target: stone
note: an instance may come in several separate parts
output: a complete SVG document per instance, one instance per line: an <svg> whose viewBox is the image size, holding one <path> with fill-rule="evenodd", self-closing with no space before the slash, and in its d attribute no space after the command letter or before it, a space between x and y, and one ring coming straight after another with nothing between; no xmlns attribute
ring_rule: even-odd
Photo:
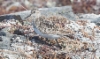
<svg viewBox="0 0 100 59"><path fill-rule="evenodd" d="M93 14L82 14L78 15L79 19L82 20L88 20L92 22L98 24L96 25L100 25L100 13L99 15Z"/></svg>
<svg viewBox="0 0 100 59"><path fill-rule="evenodd" d="M0 36L6 36L6 33L1 31L0 32Z"/></svg>
<svg viewBox="0 0 100 59"><path fill-rule="evenodd" d="M24 32L22 30L16 29L14 32L14 34L20 35L24 35Z"/></svg>
<svg viewBox="0 0 100 59"><path fill-rule="evenodd" d="M76 19L76 15L73 13L72 6L62 6L64 7L59 7L45 8L41 8L37 9L42 13L40 14L48 16L51 15L61 15L71 20L75 20ZM4 19L11 18L13 17L11 16L15 16L13 18L16 19L17 19L21 20L19 19L25 20L25 18L29 16L31 14L31 10L26 10L28 11L23 11L9 14L0 16L0 19Z"/></svg>
<svg viewBox="0 0 100 59"><path fill-rule="evenodd" d="M16 19L20 21L22 21L21 17L19 16L21 15L12 15L8 14L10 15L1 15L0 18L0 22L4 20L5 19L9 20L10 19Z"/></svg>
<svg viewBox="0 0 100 59"><path fill-rule="evenodd" d="M0 44L0 49L9 49L10 48L10 44L11 42L9 37L1 36L0 37L1 37ZM1 40L2 40L2 41L1 42Z"/></svg>

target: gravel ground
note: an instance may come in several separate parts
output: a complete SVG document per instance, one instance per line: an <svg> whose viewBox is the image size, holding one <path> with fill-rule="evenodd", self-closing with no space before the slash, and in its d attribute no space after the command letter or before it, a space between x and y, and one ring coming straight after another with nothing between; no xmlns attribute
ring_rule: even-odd
<svg viewBox="0 0 100 59"><path fill-rule="evenodd" d="M95 23L97 22L93 22L89 19L94 16L96 17L95 19L97 19L100 15L95 15L91 15L86 18L86 16L84 16L81 20L79 16L76 17L79 17L75 20L70 20L63 16L59 15L55 15L49 16L41 15L38 17L33 18L31 16L26 20L27 21L23 20L24 24L23 24L19 21L16 19L5 19L5 20L0 22L0 59L99 59L100 57L100 46L99 48L100 39L99 41L100 35L100 26ZM42 32L48 34L55 34L64 35L61 38L57 39L60 46L60 47L58 46L56 41L54 39L50 39L46 40L46 38L44 38L36 34L35 34L33 26L31 25L31 21L33 21L34 19L37 28ZM37 16L36 14L35 16Z"/></svg>
<svg viewBox="0 0 100 59"><path fill-rule="evenodd" d="M10 18L8 19L4 19L4 20L0 22L0 59L99 59L100 57L100 44L99 46L100 40L99 41L100 35L100 26L98 25L99 23L99 15L91 14L82 15L78 15L77 18L71 18L69 17L74 14L73 13L65 14L67 13L62 14L64 15L60 14L59 15L55 13L48 16L46 16L50 13L47 13L46 15L34 13L25 20L21 20L24 22L22 22L17 19ZM49 34L57 34L63 36L58 39L57 40L60 46L58 46L57 42L53 39L49 39L47 40L46 38L42 37L35 33L34 29L31 23L34 21L36 25L36 26L42 33ZM64 10L66 10L65 8ZM68 15L70 14L70 16ZM67 18L68 16L69 18Z"/></svg>

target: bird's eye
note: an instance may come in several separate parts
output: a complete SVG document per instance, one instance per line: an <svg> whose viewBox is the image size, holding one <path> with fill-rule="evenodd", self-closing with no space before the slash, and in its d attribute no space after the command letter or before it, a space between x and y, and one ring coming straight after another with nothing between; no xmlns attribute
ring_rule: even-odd
<svg viewBox="0 0 100 59"><path fill-rule="evenodd" d="M32 14L36 12L35 10L30 12L32 13Z"/></svg>

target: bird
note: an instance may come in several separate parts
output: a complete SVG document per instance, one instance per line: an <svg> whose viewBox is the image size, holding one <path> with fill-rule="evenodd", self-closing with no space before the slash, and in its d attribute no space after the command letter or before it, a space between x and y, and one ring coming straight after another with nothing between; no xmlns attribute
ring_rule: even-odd
<svg viewBox="0 0 100 59"><path fill-rule="evenodd" d="M40 9L34 9L32 10L31 11L31 16L30 17L32 21L31 20L31 25L32 25L35 33L44 38L47 40L52 40L52 39L56 41L58 46L61 48L60 44L58 43L58 39L67 35L58 34L54 34L46 33L45 35L45 32L41 31L42 30L38 28L38 24L36 24L36 20L40 20L41 16L41 11L38 10ZM61 18L59 17L60 20L64 18L61 17ZM65 17L64 20L66 20ZM57 15L57 17L58 17L58 16ZM44 18L44 20L45 20L45 19ZM37 26L36 27L36 25L37 25ZM40 26L40 28L41 28L41 27ZM45 27L45 29L46 29L46 28Z"/></svg>

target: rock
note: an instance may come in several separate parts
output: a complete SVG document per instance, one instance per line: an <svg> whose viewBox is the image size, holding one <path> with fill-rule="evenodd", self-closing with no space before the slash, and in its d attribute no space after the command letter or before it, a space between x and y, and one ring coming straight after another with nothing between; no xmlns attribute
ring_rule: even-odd
<svg viewBox="0 0 100 59"><path fill-rule="evenodd" d="M99 59L100 59L100 50L97 50L95 54L96 54L96 58Z"/></svg>
<svg viewBox="0 0 100 59"><path fill-rule="evenodd" d="M0 41L3 41L2 38L3 37L0 37Z"/></svg>
<svg viewBox="0 0 100 59"><path fill-rule="evenodd" d="M93 14L80 14L82 15L78 15L80 20L88 20L92 22L97 24L98 26L100 23L100 13L99 15Z"/></svg>
<svg viewBox="0 0 100 59"><path fill-rule="evenodd" d="M6 33L1 31L0 32L0 36L6 36Z"/></svg>
<svg viewBox="0 0 100 59"><path fill-rule="evenodd" d="M57 7L47 8L43 8L39 9L42 15L50 16L51 15L61 15L71 20L75 20L76 19L76 15L73 13L72 6L65 6L63 7Z"/></svg>
<svg viewBox="0 0 100 59"><path fill-rule="evenodd" d="M4 33L2 33L5 37L5 33L7 37L12 37L14 35L8 32L9 28L5 27L7 28L4 28L0 31Z"/></svg>
<svg viewBox="0 0 100 59"><path fill-rule="evenodd" d="M77 55L73 56L72 55L71 59L81 59L81 57Z"/></svg>
<svg viewBox="0 0 100 59"><path fill-rule="evenodd" d="M0 18L0 22L4 20L5 19L9 20L10 19L16 19L20 21L22 21L21 17L18 15L1 15Z"/></svg>
<svg viewBox="0 0 100 59"><path fill-rule="evenodd" d="M22 35L24 35L24 32L22 30L18 29L16 29L13 34Z"/></svg>
<svg viewBox="0 0 100 59"><path fill-rule="evenodd" d="M9 49L10 48L11 40L10 40L13 35L14 34L9 33L8 30L10 28L5 28L1 30L0 33L0 49Z"/></svg>
<svg viewBox="0 0 100 59"><path fill-rule="evenodd" d="M32 42L40 41L39 40L39 36L33 36L35 37L31 37L28 39Z"/></svg>
<svg viewBox="0 0 100 59"><path fill-rule="evenodd" d="M0 37L0 49L9 49L10 47L11 42L9 37L1 36Z"/></svg>
<svg viewBox="0 0 100 59"><path fill-rule="evenodd" d="M0 59L2 59L4 58L0 56Z"/></svg>
<svg viewBox="0 0 100 59"><path fill-rule="evenodd" d="M73 13L72 6L66 6L62 7L57 7L47 8L43 8L37 9L42 13L40 14L48 16L51 15L61 15L71 20L75 20L76 19L76 15ZM0 16L0 18L5 19L5 18L8 19L6 18L7 16L8 15L16 17L17 14L18 17L14 19L18 19L21 20L19 19L25 20L25 18L31 14L31 10L28 10L26 11L14 13L9 14ZM8 18L9 18L10 17L8 17Z"/></svg>
<svg viewBox="0 0 100 59"><path fill-rule="evenodd" d="M25 36L17 35L13 35L12 39L11 37L11 42L14 43L22 43L22 42L26 41L26 37Z"/></svg>

